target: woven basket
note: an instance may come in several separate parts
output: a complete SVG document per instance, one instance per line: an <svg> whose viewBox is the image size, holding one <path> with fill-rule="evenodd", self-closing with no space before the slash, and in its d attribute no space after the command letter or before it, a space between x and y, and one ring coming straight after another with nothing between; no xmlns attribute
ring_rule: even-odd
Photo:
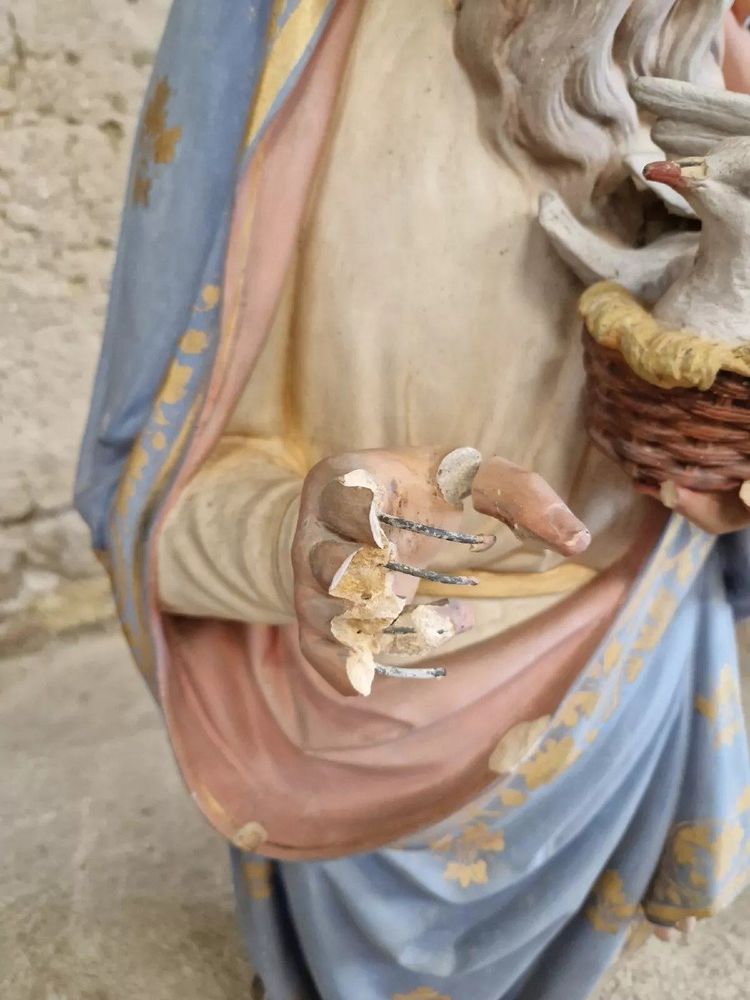
<svg viewBox="0 0 750 1000"><path fill-rule="evenodd" d="M587 380L587 420L590 436L597 446L620 464L636 482L654 488L667 481L699 492L716 492L737 489L750 478L750 379L722 370L709 390L687 388L665 389L651 385L633 372L618 351L600 345L584 330L584 355Z"/></svg>

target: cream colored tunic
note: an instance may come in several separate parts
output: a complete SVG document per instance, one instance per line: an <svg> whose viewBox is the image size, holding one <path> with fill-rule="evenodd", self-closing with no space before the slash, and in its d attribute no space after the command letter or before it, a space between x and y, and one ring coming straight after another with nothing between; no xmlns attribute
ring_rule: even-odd
<svg viewBox="0 0 750 1000"><path fill-rule="evenodd" d="M640 520L644 501L633 493L624 475L588 445L582 421L580 324L575 314L578 289L534 222L538 188L513 172L479 137L474 94L452 51L453 14L443 0L369 0L358 31L331 138L301 238L298 258L274 327L219 449L184 493L165 524L159 547L159 586L164 605L177 612L269 623L287 622L292 617L290 548L303 472L322 456L362 449L428 445L477 447L486 455L498 454L540 472L590 527L594 541L583 561L600 570L624 552ZM560 556L530 550L500 527L501 538L491 552L471 557L468 565L502 571L539 572L559 564ZM492 632L540 607L539 600L494 603ZM467 567L466 551L447 545L441 568ZM469 512L466 528L494 530L498 525Z"/></svg>

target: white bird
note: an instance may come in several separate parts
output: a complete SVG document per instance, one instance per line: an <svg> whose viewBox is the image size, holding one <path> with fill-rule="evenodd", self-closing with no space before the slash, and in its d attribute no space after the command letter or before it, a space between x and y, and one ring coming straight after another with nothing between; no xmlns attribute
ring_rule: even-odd
<svg viewBox="0 0 750 1000"><path fill-rule="evenodd" d="M666 235L643 248L629 248L615 243L580 223L557 192L545 192L540 198L538 219L558 254L584 285L589 286L603 280L616 282L647 303L655 303L678 278L693 265L698 248L698 232L683 232Z"/></svg>
<svg viewBox="0 0 750 1000"><path fill-rule="evenodd" d="M737 137L722 141L705 156L649 164L643 174L650 181L665 184L680 193L691 206L702 223L698 253L689 267L680 274L654 306L653 315L669 326L690 328L712 340L734 344L750 341L750 137Z"/></svg>
<svg viewBox="0 0 750 1000"><path fill-rule="evenodd" d="M684 158L647 165L641 176L644 157L625 157L632 174L644 177L649 187L660 195L669 209L684 215L689 208L702 222L702 231L667 235L647 246L636 249L618 245L580 223L557 193L545 194L540 201L539 220L560 255L586 286L601 280L615 281L654 307L654 315L670 326L688 327L712 340L735 343L750 341L750 96L702 88L678 81L643 77L634 82L630 90L641 110L655 117L652 139L661 148Z"/></svg>

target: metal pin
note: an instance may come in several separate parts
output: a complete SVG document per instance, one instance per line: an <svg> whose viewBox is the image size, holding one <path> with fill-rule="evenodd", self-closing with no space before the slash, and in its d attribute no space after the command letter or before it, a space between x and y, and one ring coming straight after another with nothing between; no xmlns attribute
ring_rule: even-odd
<svg viewBox="0 0 750 1000"><path fill-rule="evenodd" d="M451 576L439 573L431 570L423 569L396 562L390 562L385 564L385 568L394 572L405 574L437 583L456 586L477 586L479 581L475 578L462 576Z"/></svg>
<svg viewBox="0 0 750 1000"><path fill-rule="evenodd" d="M417 633L417 629L412 627L398 626L394 625L386 628L383 630L384 634L395 635L411 635ZM445 629L441 629L436 632L437 635L444 635L446 631Z"/></svg>
<svg viewBox="0 0 750 1000"><path fill-rule="evenodd" d="M418 669L412 668L403 668L376 664L375 669L375 673L380 676L401 679L413 679L418 680L439 679L446 676L446 669L442 667L435 667Z"/></svg>
<svg viewBox="0 0 750 1000"><path fill-rule="evenodd" d="M386 514L380 514L377 519L385 525L414 533L452 542L468 545L477 550L483 551L489 548L495 543L496 539L495 535L475 535L451 531L434 526Z"/></svg>

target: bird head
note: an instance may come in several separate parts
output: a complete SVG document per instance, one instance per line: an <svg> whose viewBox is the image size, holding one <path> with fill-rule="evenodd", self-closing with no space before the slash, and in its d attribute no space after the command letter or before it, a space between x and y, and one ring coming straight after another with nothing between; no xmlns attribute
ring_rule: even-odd
<svg viewBox="0 0 750 1000"><path fill-rule="evenodd" d="M740 211L744 200L750 200L750 137L738 137L719 142L706 156L654 162L647 165L643 172L646 180L667 185L684 197L702 218L707 214L716 214L728 217L732 211Z"/></svg>
<svg viewBox="0 0 750 1000"><path fill-rule="evenodd" d="M645 179L651 182L663 184L682 194L686 192L688 188L693 188L707 178L707 159L695 157L676 160L658 161L646 165L643 172Z"/></svg>

